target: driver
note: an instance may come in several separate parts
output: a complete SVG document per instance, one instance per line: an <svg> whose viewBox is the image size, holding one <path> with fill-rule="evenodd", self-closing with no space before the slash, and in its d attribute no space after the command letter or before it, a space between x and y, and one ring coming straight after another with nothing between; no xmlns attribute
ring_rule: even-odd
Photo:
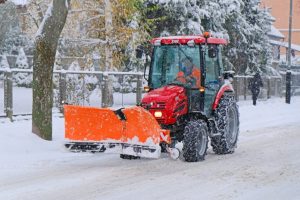
<svg viewBox="0 0 300 200"><path fill-rule="evenodd" d="M201 83L200 78L201 80L201 73L199 69L193 64L193 61L191 57L185 57L182 61L183 67L182 65L181 71L179 71L177 75L176 80L185 84L189 84L194 87L200 87Z"/></svg>

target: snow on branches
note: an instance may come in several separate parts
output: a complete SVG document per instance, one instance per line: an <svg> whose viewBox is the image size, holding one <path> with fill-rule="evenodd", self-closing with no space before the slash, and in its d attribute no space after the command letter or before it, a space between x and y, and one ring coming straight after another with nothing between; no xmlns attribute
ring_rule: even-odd
<svg viewBox="0 0 300 200"><path fill-rule="evenodd" d="M221 37L229 40L229 44L225 49L225 53L228 65L226 67L234 66L234 70L238 73L244 73L247 68L256 71L267 66L271 58L270 54L271 50L267 34L271 26L271 19L269 13L264 9L260 8L259 0L171 0L146 0L146 15L153 24L150 31L152 36L156 37L161 35L200 34L204 31L210 31L214 37Z"/></svg>

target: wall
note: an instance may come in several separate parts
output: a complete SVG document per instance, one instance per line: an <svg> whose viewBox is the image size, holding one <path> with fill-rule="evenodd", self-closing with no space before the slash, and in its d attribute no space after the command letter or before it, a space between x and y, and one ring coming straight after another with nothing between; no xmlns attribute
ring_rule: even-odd
<svg viewBox="0 0 300 200"><path fill-rule="evenodd" d="M275 27L281 31L285 36L285 40L287 43L288 39L289 18L290 6L290 0L262 0L261 4L263 8L264 7L271 7L271 13L276 19L275 24L274 22ZM299 45L300 45L300 0L293 0L293 8L294 6L293 13L293 26L292 39L292 43Z"/></svg>

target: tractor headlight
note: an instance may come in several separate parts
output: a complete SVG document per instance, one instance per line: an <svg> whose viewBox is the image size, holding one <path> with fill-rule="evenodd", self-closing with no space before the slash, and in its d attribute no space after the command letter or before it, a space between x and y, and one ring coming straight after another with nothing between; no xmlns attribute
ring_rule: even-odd
<svg viewBox="0 0 300 200"><path fill-rule="evenodd" d="M149 86L145 86L144 89L145 92L149 92L150 91L150 87Z"/></svg>
<svg viewBox="0 0 300 200"><path fill-rule="evenodd" d="M160 111L156 111L155 110L154 115L156 118L161 118L162 116L162 112Z"/></svg>

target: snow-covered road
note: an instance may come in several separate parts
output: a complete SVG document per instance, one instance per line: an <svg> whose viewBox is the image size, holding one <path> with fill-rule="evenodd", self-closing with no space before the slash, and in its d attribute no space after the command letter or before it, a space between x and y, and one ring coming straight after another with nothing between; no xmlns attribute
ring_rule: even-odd
<svg viewBox="0 0 300 200"><path fill-rule="evenodd" d="M119 159L118 155L100 154L76 154L67 152L63 147L63 119L54 118L54 141L50 142L42 141L30 132L31 121L18 121L14 123L0 122L0 200L17 199L31 200L40 199L47 200L53 199L57 200L98 199L189 199L279 199L300 200L300 111L300 98L294 98L291 105L285 105L283 99L277 99L259 103L257 107L253 107L249 101L240 103L241 121L241 130L237 151L233 154L223 156L215 155L210 148L205 162L193 163L187 163L179 160L175 161L171 160L166 156L157 160L149 160L145 159L128 161Z"/></svg>

